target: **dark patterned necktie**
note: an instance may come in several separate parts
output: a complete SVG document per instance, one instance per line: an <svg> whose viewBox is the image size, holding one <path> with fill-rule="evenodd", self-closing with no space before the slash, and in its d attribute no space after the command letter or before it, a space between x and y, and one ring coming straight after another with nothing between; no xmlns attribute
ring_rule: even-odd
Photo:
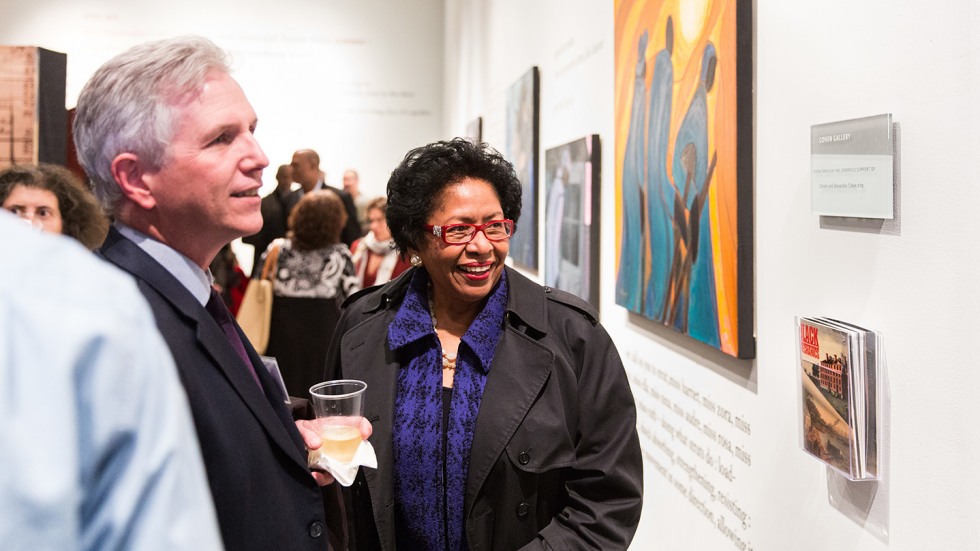
<svg viewBox="0 0 980 551"><path fill-rule="evenodd" d="M208 312L215 320L224 332L225 336L228 341L247 367L252 377L261 389L262 387L261 383L244 346L236 330L230 314L220 294L212 287L209 300L205 307Z"/></svg>

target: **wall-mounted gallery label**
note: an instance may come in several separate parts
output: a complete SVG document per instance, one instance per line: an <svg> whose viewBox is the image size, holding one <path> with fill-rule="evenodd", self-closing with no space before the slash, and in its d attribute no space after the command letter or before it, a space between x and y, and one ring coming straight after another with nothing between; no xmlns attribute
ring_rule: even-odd
<svg viewBox="0 0 980 551"><path fill-rule="evenodd" d="M819 215L887 219L894 218L893 131L891 114L875 116L811 126L811 213Z"/></svg>

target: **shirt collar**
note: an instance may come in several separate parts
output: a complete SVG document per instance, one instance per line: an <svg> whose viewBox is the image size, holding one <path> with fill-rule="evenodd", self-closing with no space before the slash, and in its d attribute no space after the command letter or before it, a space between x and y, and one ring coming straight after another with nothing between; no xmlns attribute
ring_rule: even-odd
<svg viewBox="0 0 980 551"><path fill-rule="evenodd" d="M388 335L389 346L395 350L429 337L433 337L435 333L428 304L428 289L430 278L425 269L417 269L413 275L402 303L389 326ZM505 270L486 304L461 339L471 348L479 360L484 372L489 370L500 334L502 332L508 294L507 274Z"/></svg>
<svg viewBox="0 0 980 551"><path fill-rule="evenodd" d="M205 271L188 258L169 246L117 221L113 225L121 235L131 241L160 264L172 275L204 306L210 298L211 285L213 277L209 270Z"/></svg>

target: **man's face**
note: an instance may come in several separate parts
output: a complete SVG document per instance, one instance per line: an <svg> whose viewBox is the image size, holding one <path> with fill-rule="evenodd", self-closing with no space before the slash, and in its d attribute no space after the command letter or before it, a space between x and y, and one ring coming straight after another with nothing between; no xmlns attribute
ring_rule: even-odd
<svg viewBox="0 0 980 551"><path fill-rule="evenodd" d="M160 234L174 248L193 258L192 254L215 246L220 247L238 237L260 231L262 224L258 191L261 186L262 171L269 161L255 139L256 115L238 84L227 74L213 72L208 76L201 92L180 97L172 107L176 112L176 131L171 141L169 160L158 170L145 173L144 178L155 200L156 220Z"/></svg>
<svg viewBox="0 0 980 551"><path fill-rule="evenodd" d="M346 171L343 176L343 184L344 190L353 195L356 195L358 191L358 176L352 171Z"/></svg>
<svg viewBox="0 0 980 551"><path fill-rule="evenodd" d="M281 165L278 170L276 176L278 187L284 188L288 188L292 183L294 181L292 169L290 165Z"/></svg>
<svg viewBox="0 0 980 551"><path fill-rule="evenodd" d="M293 155L291 164L293 180L303 186L304 190L310 191L317 182L319 178L319 169L314 164L309 156L298 152Z"/></svg>

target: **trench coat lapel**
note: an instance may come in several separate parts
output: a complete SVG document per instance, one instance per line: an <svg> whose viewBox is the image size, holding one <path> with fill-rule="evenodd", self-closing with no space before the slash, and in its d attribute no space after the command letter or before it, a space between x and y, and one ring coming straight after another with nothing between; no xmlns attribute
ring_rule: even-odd
<svg viewBox="0 0 980 551"><path fill-rule="evenodd" d="M507 268L509 292L507 312L504 330L492 361L475 427L466 486L465 503L466 516L470 514L476 497L486 481L492 467L505 448L547 381L552 370L555 355L546 347L514 327L514 315L540 333L546 325L546 310L545 299L536 285L514 270Z"/></svg>
<svg viewBox="0 0 980 551"><path fill-rule="evenodd" d="M372 434L369 440L375 450L379 466L390 466L377 469L362 468L369 489L381 544L384 549L394 549L394 541L387 541L394 535L393 454L393 423L394 401L397 391L398 364L390 353L386 341L378 342L378 335L387 335L387 327L393 316L392 311L383 311L351 329L342 337L340 347L343 377L364 381L368 385L365 392L364 415L372 424Z"/></svg>

